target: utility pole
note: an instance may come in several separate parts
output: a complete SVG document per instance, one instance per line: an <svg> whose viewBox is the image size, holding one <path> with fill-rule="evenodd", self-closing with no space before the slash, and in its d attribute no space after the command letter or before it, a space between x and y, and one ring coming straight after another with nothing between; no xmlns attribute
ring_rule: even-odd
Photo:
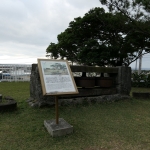
<svg viewBox="0 0 150 150"><path fill-rule="evenodd" d="M142 62L142 54L139 58L139 67L138 74L142 73L141 72Z"/></svg>
<svg viewBox="0 0 150 150"><path fill-rule="evenodd" d="M137 70L137 60L136 58L135 70L136 73Z"/></svg>
<svg viewBox="0 0 150 150"><path fill-rule="evenodd" d="M136 73L137 70L137 60L136 58L135 70ZM137 54L136 52L136 56L137 58Z"/></svg>

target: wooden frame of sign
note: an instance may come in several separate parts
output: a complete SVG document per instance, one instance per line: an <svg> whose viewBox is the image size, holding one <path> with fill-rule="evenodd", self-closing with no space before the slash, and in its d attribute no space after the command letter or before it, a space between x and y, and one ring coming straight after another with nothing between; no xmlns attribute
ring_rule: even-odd
<svg viewBox="0 0 150 150"><path fill-rule="evenodd" d="M55 97L55 102L56 120L56 124L58 124L58 95L71 94L78 94L78 90L75 83L74 78L71 71L70 67L67 60L60 60L42 59L38 59L38 66L40 77L42 87L43 95L54 95Z"/></svg>

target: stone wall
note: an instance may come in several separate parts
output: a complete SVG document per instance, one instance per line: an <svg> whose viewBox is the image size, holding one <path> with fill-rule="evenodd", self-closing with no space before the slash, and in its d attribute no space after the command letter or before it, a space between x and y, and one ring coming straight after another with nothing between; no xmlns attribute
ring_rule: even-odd
<svg viewBox="0 0 150 150"><path fill-rule="evenodd" d="M115 86L111 88L87 89L77 89L79 90L79 94L77 98L75 95L65 96L59 96L59 104L62 105L68 105L69 103L74 105L75 104L79 104L87 102L90 103L97 102L112 101L129 98L129 96L131 88L131 68L129 67L118 67L114 68L108 68L108 71L107 68L96 68L97 71L101 71L109 73L109 74L115 78ZM41 107L45 105L54 105L55 103L55 97L53 96L44 96L42 92L42 90L39 73L38 69L37 64L32 64L32 67L30 81L30 98L27 100L30 105L32 106L36 106ZM91 67L88 67L88 71L91 69L93 72L94 67L90 68ZM72 67L71 69L76 71L76 68ZM81 69L85 71L87 71L82 68L78 69L80 70Z"/></svg>
<svg viewBox="0 0 150 150"><path fill-rule="evenodd" d="M118 69L118 73L116 79L117 83L116 81L117 93L125 95L129 95L131 90L131 67L117 67Z"/></svg>
<svg viewBox="0 0 150 150"><path fill-rule="evenodd" d="M38 106L40 107L47 104L49 105L53 105L54 103L54 96L43 96L42 88L40 78L38 69L37 64L32 64L31 74L30 79L30 97L28 101L31 106Z"/></svg>

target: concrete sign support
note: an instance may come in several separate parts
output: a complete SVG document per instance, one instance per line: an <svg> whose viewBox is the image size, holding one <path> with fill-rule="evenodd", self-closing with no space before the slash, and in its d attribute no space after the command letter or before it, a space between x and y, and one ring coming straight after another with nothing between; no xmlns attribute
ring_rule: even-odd
<svg viewBox="0 0 150 150"><path fill-rule="evenodd" d="M70 67L67 61L65 60L58 60L42 59L38 59L38 65L40 77L41 82L42 86L43 95L51 95L55 96L55 111L56 119L55 123L54 120L46 120L45 119L44 124L48 131L53 137L58 136L62 136L73 132L73 126L69 125L64 119L60 118L59 119L58 106L58 97L59 95L78 94L78 90L75 83L74 78L71 71Z"/></svg>

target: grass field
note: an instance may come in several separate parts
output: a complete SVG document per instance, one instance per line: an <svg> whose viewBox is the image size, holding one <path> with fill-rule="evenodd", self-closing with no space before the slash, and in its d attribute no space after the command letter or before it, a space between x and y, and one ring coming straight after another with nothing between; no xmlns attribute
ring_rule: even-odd
<svg viewBox="0 0 150 150"><path fill-rule="evenodd" d="M3 96L11 96L17 101L18 105L18 110L11 112L4 112L0 113L0 150L150 150L150 100L146 100L142 99L138 100L134 99L121 101L110 103L97 104L82 106L73 106L65 107L63 106L59 108L60 117L65 119L69 124L73 125L74 129L74 133L63 137L52 138L46 130L43 124L44 120L51 119L55 119L55 108L52 107L48 108L32 108L28 105L26 101L29 96L29 82L21 82L23 83L15 82L0 82L0 94L3 94ZM150 91L150 89L137 88L133 88L132 91Z"/></svg>

